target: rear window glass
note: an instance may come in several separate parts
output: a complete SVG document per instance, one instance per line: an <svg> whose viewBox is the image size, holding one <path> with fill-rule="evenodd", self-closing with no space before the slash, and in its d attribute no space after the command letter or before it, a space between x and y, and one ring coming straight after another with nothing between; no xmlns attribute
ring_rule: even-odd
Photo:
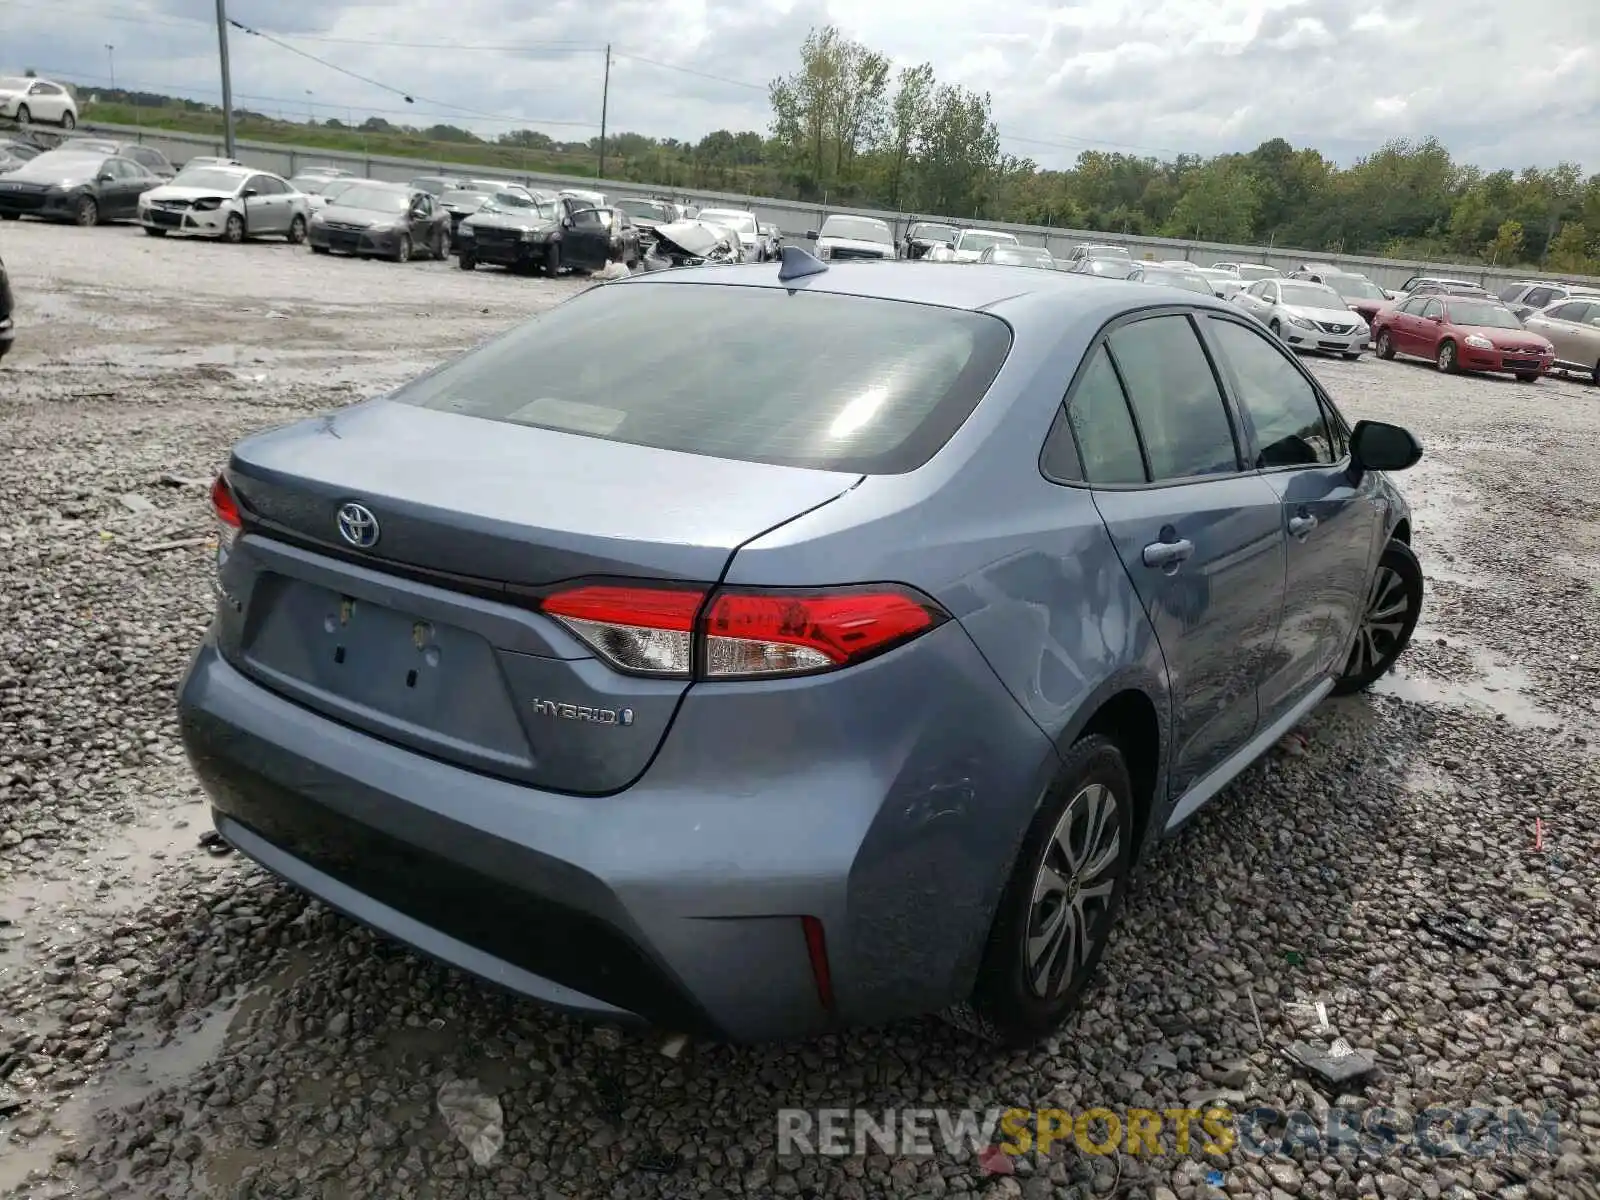
<svg viewBox="0 0 1600 1200"><path fill-rule="evenodd" d="M774 288L651 282L594 288L390 395L390 399L428 409L672 450L743 461L870 474L914 471L940 449L972 412L1004 362L1012 341L1009 325L989 314L896 301Z"/></svg>

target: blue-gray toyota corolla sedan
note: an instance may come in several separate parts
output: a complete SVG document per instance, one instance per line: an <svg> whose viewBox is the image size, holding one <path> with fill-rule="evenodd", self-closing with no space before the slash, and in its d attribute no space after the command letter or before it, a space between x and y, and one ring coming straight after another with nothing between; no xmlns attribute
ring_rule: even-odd
<svg viewBox="0 0 1600 1200"><path fill-rule="evenodd" d="M1023 1045L1056 1026L1091 976L1137 862L1328 694L1364 688L1391 667L1413 634L1423 594L1406 505L1382 473L1414 464L1422 449L1402 428L1346 420L1287 348L1237 308L1187 291L1012 267L821 263L792 248L782 264L678 269L596 287L381 398L242 441L212 491L220 532L217 615L180 689L182 733L223 837L273 872L355 918L436 957L562 1009L738 1040L782 1038L939 1010L987 1036Z"/></svg>

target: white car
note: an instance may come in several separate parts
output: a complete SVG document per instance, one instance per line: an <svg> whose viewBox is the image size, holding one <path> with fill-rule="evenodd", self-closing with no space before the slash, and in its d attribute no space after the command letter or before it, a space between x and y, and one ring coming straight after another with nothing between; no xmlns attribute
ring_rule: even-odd
<svg viewBox="0 0 1600 1200"><path fill-rule="evenodd" d="M897 255L892 232L888 224L878 218L844 215L834 215L827 218L819 231L808 231L808 237L815 239L817 257L823 260L866 260L872 261L893 260Z"/></svg>
<svg viewBox="0 0 1600 1200"><path fill-rule="evenodd" d="M220 238L236 244L254 236L282 236L295 245L305 240L311 213L309 198L280 177L244 167L209 166L183 170L174 180L140 195L138 210L139 221L148 235L160 237L172 232Z"/></svg>
<svg viewBox="0 0 1600 1200"><path fill-rule="evenodd" d="M729 229L737 235L741 246L742 262L764 261L766 248L755 213L745 210L714 208L701 209L698 219Z"/></svg>
<svg viewBox="0 0 1600 1200"><path fill-rule="evenodd" d="M1195 271L1206 280L1216 295L1223 299L1230 299L1248 285L1236 274L1228 270L1217 268L1199 268Z"/></svg>
<svg viewBox="0 0 1600 1200"><path fill-rule="evenodd" d="M241 161L229 158L204 156L192 157L185 161L182 170L193 168L223 166L240 167L245 166Z"/></svg>
<svg viewBox="0 0 1600 1200"><path fill-rule="evenodd" d="M1020 246L1019 238L1008 232L973 229L963 229L957 236L953 247L950 261L963 262L976 262L988 247L998 245Z"/></svg>
<svg viewBox="0 0 1600 1200"><path fill-rule="evenodd" d="M0 116L23 126L36 122L56 124L68 130L75 128L78 120L77 105L65 86L41 79L24 77L0 77Z"/></svg>
<svg viewBox="0 0 1600 1200"><path fill-rule="evenodd" d="M1226 262L1217 262L1212 264L1212 269L1228 271L1243 281L1247 285L1263 279L1282 277L1282 273L1276 268L1262 264Z"/></svg>
<svg viewBox="0 0 1600 1200"><path fill-rule="evenodd" d="M1233 302L1257 318L1292 349L1339 353L1351 361L1358 358L1370 340L1370 329L1362 317L1348 308L1343 298L1330 286L1305 280L1285 279L1267 279L1257 281L1233 297Z"/></svg>

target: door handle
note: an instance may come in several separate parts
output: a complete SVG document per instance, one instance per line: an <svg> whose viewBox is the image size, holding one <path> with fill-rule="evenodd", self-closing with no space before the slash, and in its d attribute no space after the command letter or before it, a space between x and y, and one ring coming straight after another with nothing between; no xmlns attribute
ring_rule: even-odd
<svg viewBox="0 0 1600 1200"><path fill-rule="evenodd" d="M1192 555L1194 548L1192 541L1185 539L1153 543L1144 547L1142 554L1143 564L1149 567L1175 568Z"/></svg>
<svg viewBox="0 0 1600 1200"><path fill-rule="evenodd" d="M1291 535L1303 539L1318 525L1318 517L1307 513L1295 516L1288 521L1288 529Z"/></svg>

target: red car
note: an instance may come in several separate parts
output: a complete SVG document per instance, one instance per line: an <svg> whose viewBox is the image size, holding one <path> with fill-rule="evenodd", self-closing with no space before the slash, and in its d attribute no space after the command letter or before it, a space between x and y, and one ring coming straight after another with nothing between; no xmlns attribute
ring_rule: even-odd
<svg viewBox="0 0 1600 1200"><path fill-rule="evenodd" d="M1398 354L1432 359L1441 371L1454 373L1464 371L1510 372L1523 382L1534 382L1549 369L1554 353L1552 342L1526 330L1509 308L1493 298L1419 294L1380 312L1372 326L1376 352L1381 359L1392 359Z"/></svg>

